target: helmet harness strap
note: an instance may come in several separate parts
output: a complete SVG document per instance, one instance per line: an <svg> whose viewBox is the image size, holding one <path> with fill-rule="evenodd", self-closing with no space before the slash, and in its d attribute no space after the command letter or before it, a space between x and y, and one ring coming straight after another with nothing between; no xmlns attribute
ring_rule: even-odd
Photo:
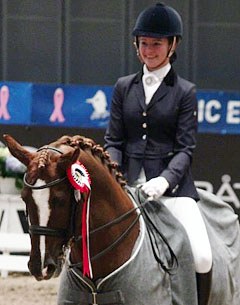
<svg viewBox="0 0 240 305"><path fill-rule="evenodd" d="M136 54L139 59L141 63L144 63L140 55L139 48L139 43L137 35L134 39L134 43L133 43L136 50Z"/></svg>
<svg viewBox="0 0 240 305"><path fill-rule="evenodd" d="M170 58L174 53L176 49L177 44L177 40L175 35L173 38L173 41L170 49L169 49L167 57Z"/></svg>

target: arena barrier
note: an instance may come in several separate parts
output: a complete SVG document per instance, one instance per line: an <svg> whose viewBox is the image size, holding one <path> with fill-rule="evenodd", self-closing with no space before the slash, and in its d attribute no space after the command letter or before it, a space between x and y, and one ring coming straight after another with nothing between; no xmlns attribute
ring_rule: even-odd
<svg viewBox="0 0 240 305"><path fill-rule="evenodd" d="M27 264L29 259L29 254L31 245L30 244L30 238L28 234L24 233L25 234L17 233L0 233L0 271L2 277L7 277L9 272L29 272Z"/></svg>
<svg viewBox="0 0 240 305"><path fill-rule="evenodd" d="M25 212L25 205L18 194L0 194L0 271L2 277L7 277L9 272L29 272L28 268L27 263L29 259L29 254L31 246L30 242L30 238L26 228L26 220L22 216Z"/></svg>

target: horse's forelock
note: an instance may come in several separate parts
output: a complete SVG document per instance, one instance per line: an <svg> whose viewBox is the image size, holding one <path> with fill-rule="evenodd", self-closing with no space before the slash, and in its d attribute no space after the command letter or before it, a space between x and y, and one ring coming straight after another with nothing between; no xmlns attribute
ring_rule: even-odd
<svg viewBox="0 0 240 305"><path fill-rule="evenodd" d="M47 149L43 149L40 153L38 161L38 169L42 169L45 168L46 165L48 160L48 151Z"/></svg>

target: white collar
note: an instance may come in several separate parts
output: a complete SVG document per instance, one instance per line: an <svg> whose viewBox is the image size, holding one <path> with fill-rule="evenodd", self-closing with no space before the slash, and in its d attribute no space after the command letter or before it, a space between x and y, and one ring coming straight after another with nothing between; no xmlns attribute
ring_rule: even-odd
<svg viewBox="0 0 240 305"><path fill-rule="evenodd" d="M152 71L150 71L148 70L146 65L144 63L143 69L143 73L146 74L152 74L157 77L159 81L162 81L166 75L167 75L171 68L171 64L169 62L168 64L156 70Z"/></svg>

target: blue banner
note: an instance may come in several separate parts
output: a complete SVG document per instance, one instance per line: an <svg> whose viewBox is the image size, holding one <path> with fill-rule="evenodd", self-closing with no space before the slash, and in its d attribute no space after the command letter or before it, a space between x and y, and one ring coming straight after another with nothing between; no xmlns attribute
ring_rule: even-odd
<svg viewBox="0 0 240 305"><path fill-rule="evenodd" d="M199 90L197 94L198 102L198 114L199 132L204 133L229 134L240 134L240 93L238 92L209 91Z"/></svg>
<svg viewBox="0 0 240 305"><path fill-rule="evenodd" d="M55 126L61 126L89 128L106 128L109 117L109 107L113 88L110 86L97 86L67 85L63 86L49 85L33 85L32 98L32 124Z"/></svg>
<svg viewBox="0 0 240 305"><path fill-rule="evenodd" d="M61 85L39 84L12 82L0 82L0 124L38 125L60 126L86 128L106 128L108 123L109 115L109 106L111 101L113 86L97 86L75 85Z"/></svg>
<svg viewBox="0 0 240 305"><path fill-rule="evenodd" d="M6 83L0 82L0 124L10 124L27 125L31 124L31 120L32 94L32 83L24 83L8 82Z"/></svg>
<svg viewBox="0 0 240 305"><path fill-rule="evenodd" d="M50 84L39 84L15 82L0 82L0 124L37 125L57 126L87 128L106 128L108 123L113 86L74 85ZM198 90L197 94L198 102L198 119L199 125L198 132L203 133L230 134L240 134L240 92L228 92L208 90Z"/></svg>

